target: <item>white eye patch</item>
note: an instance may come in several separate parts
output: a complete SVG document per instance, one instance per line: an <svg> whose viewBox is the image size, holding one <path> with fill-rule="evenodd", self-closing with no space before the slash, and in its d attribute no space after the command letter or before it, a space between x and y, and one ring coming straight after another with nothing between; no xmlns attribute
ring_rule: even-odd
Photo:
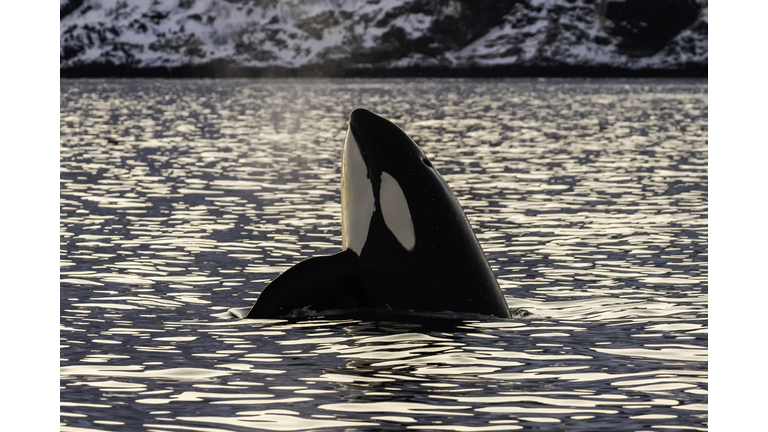
<svg viewBox="0 0 768 432"><path fill-rule="evenodd" d="M348 130L343 153L341 186L342 222L342 250L351 249L359 256L367 238L371 219L374 211L375 202L371 183L367 176L367 167L352 133Z"/></svg>
<svg viewBox="0 0 768 432"><path fill-rule="evenodd" d="M405 249L410 251L414 248L415 242L415 236L413 224L407 201L401 188L396 180L386 172L382 172L381 176L380 197L380 203L383 216L386 225Z"/></svg>

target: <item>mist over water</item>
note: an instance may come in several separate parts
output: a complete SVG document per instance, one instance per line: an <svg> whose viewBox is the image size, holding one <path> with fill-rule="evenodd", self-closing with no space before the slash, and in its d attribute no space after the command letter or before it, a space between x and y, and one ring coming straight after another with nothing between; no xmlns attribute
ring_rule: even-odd
<svg viewBox="0 0 768 432"><path fill-rule="evenodd" d="M241 431L246 430L533 430L612 431L707 430L708 97L706 80L460 80L392 80L61 80L61 430ZM348 114L355 106L369 109L400 125L421 147L460 200L511 307L523 307L534 315L510 320L465 319L382 322L361 319L237 320L227 310L251 305L271 279L305 258L341 251L340 167Z"/></svg>

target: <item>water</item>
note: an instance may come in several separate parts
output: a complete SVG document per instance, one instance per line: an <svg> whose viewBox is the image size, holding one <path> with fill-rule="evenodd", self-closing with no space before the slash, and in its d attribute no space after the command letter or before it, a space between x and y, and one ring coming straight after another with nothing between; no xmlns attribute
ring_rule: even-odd
<svg viewBox="0 0 768 432"><path fill-rule="evenodd" d="M61 82L61 431L422 430L473 431L506 430L630 431L707 430L708 97L706 80L187 80L65 80ZM340 247L339 173L348 112L355 106L364 106L394 121L419 143L461 201L511 307L526 307L534 316L509 320L436 320L413 322L319 319L306 321L236 320L227 310L251 305L268 282L292 265L312 256L336 253Z"/></svg>

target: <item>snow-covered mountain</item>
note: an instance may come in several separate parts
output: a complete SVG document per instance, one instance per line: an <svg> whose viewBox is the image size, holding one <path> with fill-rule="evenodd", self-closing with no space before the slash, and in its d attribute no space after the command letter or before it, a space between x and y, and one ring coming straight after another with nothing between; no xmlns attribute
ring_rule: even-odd
<svg viewBox="0 0 768 432"><path fill-rule="evenodd" d="M591 0L199 0L60 0L60 66L63 70L91 65L115 65L135 68L176 67L220 63L244 67L272 67L299 68L317 65L340 65L344 68L380 69L413 67L472 68L494 66L545 67L605 67L631 69L678 69L688 67L706 67L708 60L708 18L706 4L692 24L668 41L662 41L660 52L639 54L622 49L622 38L611 33L611 24Z"/></svg>

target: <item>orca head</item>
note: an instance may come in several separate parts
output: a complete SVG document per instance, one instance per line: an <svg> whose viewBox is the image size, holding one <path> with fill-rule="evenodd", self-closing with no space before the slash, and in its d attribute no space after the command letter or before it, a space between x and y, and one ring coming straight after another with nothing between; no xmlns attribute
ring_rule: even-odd
<svg viewBox="0 0 768 432"><path fill-rule="evenodd" d="M248 314L247 318L269 318L291 316L311 311L347 310L351 309L410 312L465 312L509 318L508 306L476 237L456 197L413 140L393 123L364 109L354 109L351 114L343 152L341 190L342 216L342 252L331 256L310 258L290 268L266 287Z"/></svg>
<svg viewBox="0 0 768 432"><path fill-rule="evenodd" d="M374 213L380 211L385 225L406 251L412 251L418 242L414 228L414 200L422 199L421 193L425 188L424 182L431 183L437 181L442 184L442 179L421 150L405 132L391 122L365 109L357 108L351 112L343 154L341 195L342 207L342 249L350 249L360 256L366 242Z"/></svg>

